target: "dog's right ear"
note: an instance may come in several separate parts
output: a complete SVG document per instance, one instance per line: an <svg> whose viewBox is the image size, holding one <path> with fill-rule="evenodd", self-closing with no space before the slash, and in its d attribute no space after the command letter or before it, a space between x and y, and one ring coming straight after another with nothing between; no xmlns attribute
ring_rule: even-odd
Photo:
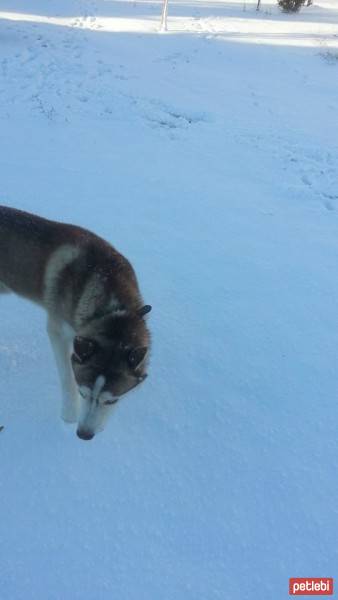
<svg viewBox="0 0 338 600"><path fill-rule="evenodd" d="M145 305L137 311L137 315L142 318L143 317L151 311L152 309L151 305Z"/></svg>
<svg viewBox="0 0 338 600"><path fill-rule="evenodd" d="M94 340L80 336L76 336L73 343L74 351L74 357L77 362L83 363L91 357L94 353L98 344Z"/></svg>

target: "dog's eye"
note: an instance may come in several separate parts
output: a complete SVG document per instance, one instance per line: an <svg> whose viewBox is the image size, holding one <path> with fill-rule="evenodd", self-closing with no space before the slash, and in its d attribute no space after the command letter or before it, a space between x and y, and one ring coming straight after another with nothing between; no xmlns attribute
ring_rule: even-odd
<svg viewBox="0 0 338 600"><path fill-rule="evenodd" d="M74 337L74 352L73 356L76 362L80 363L80 364L84 362L90 358L95 352L97 348L97 343L93 340L79 336Z"/></svg>
<svg viewBox="0 0 338 600"><path fill-rule="evenodd" d="M102 404L107 406L115 404L118 400L118 398L112 398L114 399L106 400Z"/></svg>
<svg viewBox="0 0 338 600"><path fill-rule="evenodd" d="M147 353L148 349L148 348L144 346L145 347L137 347L130 351L128 355L128 362L130 367L134 369L136 369L144 359Z"/></svg>

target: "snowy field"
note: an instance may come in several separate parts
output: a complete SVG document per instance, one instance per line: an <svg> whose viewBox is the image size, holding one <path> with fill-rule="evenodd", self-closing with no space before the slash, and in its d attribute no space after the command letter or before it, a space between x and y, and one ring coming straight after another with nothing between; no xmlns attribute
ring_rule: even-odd
<svg viewBox="0 0 338 600"><path fill-rule="evenodd" d="M154 306L148 322L154 337L150 375L141 390L120 402L104 433L85 444L59 419L60 395L55 367L44 329L45 315L36 307L12 296L1 297L0 376L2 384L0 450L0 600L287 600L289 577L338 577L338 1L321 1L291 17L264 1L258 14L254 3L198 0L169 2L168 33L158 34L162 4L150 1L104 0L2 0L0 7L0 202L56 219L86 226L111 241L135 266L145 301Z"/></svg>

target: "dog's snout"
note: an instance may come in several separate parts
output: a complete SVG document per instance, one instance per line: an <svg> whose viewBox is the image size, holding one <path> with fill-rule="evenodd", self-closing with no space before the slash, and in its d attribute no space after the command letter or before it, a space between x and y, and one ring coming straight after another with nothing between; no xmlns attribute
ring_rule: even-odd
<svg viewBox="0 0 338 600"><path fill-rule="evenodd" d="M89 431L83 430L77 430L77 435L80 439L88 441L92 439L94 439L93 438L95 434Z"/></svg>

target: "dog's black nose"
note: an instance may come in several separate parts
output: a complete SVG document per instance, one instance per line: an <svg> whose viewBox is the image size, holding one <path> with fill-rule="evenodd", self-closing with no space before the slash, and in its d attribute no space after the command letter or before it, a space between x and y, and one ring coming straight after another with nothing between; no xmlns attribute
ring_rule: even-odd
<svg viewBox="0 0 338 600"><path fill-rule="evenodd" d="M94 436L95 434L88 431L82 430L78 430L77 433L77 435L80 439L85 440L91 440Z"/></svg>

